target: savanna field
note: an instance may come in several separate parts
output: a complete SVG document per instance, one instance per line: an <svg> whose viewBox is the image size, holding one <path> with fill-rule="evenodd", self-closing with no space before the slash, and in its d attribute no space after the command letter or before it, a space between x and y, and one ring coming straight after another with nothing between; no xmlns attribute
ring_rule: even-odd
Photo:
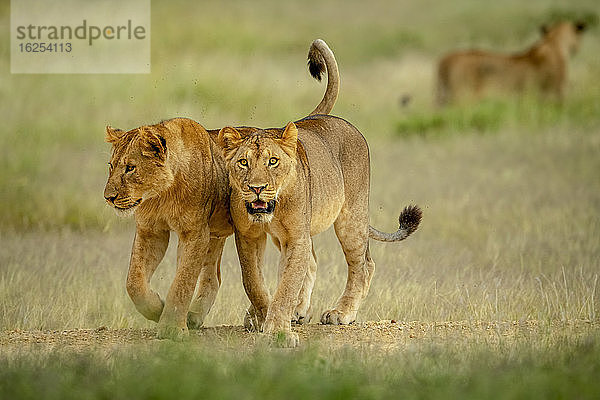
<svg viewBox="0 0 600 400"><path fill-rule="evenodd" d="M0 7L1 40L0 221L0 399L324 398L505 399L523 398L600 399L600 65L600 32L595 1L413 1L260 2L152 2L152 70L151 74L29 75L10 74L10 8L6 1ZM243 314L248 305L232 236L228 239L222 259L222 286L204 327L182 343L155 340L156 326L136 311L124 288L135 225L133 219L119 219L102 198L111 146L104 142L105 125L127 129L177 116L190 117L210 129L231 125L281 127L308 114L321 99L325 86L309 77L305 57L313 39L324 38L335 54L340 69L341 89L333 114L349 120L365 135L371 150L370 224L385 231L396 230L398 214L406 204L419 204L424 210L422 225L408 240L395 244L370 242L376 269L369 294L351 326L318 325L319 314L337 301L346 281L346 263L332 229L314 238L318 269L313 298L313 322L296 328L302 344L296 349L276 349L259 334L243 331ZM590 22L578 53L570 59L566 96L562 104L526 99L491 100L441 109L434 107L435 65L446 51L476 47L508 52L523 50L539 38L539 25L567 18L582 18ZM164 297L175 272L177 237L172 234L170 248L151 282ZM271 292L277 283L277 250L268 244L265 271Z"/></svg>

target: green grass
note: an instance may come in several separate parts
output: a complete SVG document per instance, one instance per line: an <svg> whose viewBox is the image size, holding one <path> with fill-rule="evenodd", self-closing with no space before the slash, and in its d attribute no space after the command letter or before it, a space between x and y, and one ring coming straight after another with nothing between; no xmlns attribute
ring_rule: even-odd
<svg viewBox="0 0 600 400"><path fill-rule="evenodd" d="M224 351L206 347L192 348L166 343L147 348L138 346L113 351L89 350L77 354L59 349L45 354L22 353L0 356L3 367L0 371L0 394L2 398L20 399L39 398L41 393L44 399L163 399L176 397L180 399L214 398L223 399L281 398L298 399L374 399L397 398L417 399L430 398L459 399L559 399L568 398L593 399L600 395L600 384L597 379L600 369L600 338L596 335L576 338L561 337L551 344L526 339L492 348L486 345L455 343L454 347L427 344L411 349L381 353L366 349L347 349L329 350L315 346L292 351L272 350L261 348L252 350Z"/></svg>
<svg viewBox="0 0 600 400"><path fill-rule="evenodd" d="M521 50L537 39L539 25L565 15L595 19L596 0L580 0L568 3L554 0L483 2L477 0L396 2L391 0L322 2L242 1L152 2L152 74L143 75L10 75L8 35L0 37L0 121L0 329L145 328L156 326L136 312L124 289L133 231L133 220L118 220L102 199L110 147L103 142L105 125L126 129L177 116L192 117L210 129L229 125L282 126L309 113L321 98L325 86L312 81L306 69L306 53L313 38L324 38L334 51L340 67L341 92L333 113L352 122L365 134L371 149L371 218L373 226L390 231L396 229L397 215L405 204L416 203L424 208L423 224L412 238L398 245L371 243L371 251L377 266L370 292L358 314L359 321L394 319L401 321L536 321L549 325L589 320L589 329L582 334L565 328L498 343L475 337L419 342L387 350L365 344L350 348L325 348L313 342L296 350L246 349L226 339L201 346L153 342L79 351L34 345L19 349L0 348L0 398L214 398L557 398L598 398L599 361L600 157L600 39L597 26L585 34L579 53L570 60L567 94L563 105L491 100L476 106L438 110L433 105L435 63L444 52L459 48L476 47L507 51ZM346 269L342 252L332 231L314 238L319 267L313 303L316 315L336 301L344 286ZM228 240L222 262L223 284L206 325L240 324L247 304L233 242ZM175 271L176 237L151 284L164 296ZM271 291L275 286L277 253L269 244L265 272ZM0 7L0 28L9 31L9 7L4 2ZM408 107L400 107L399 98L411 97Z"/></svg>
<svg viewBox="0 0 600 400"><path fill-rule="evenodd" d="M433 111L424 111L410 112L397 122L396 128L399 136L405 137L410 136L437 137L460 134L465 132L482 134L495 133L503 129L539 131L552 128L557 126L572 127L576 126L582 129L596 130L600 124L596 117L600 112L600 101L594 96L589 94L582 98L571 98L565 105L551 102L541 102L531 98L525 98L517 101L504 99L488 99L466 106L453 106Z"/></svg>

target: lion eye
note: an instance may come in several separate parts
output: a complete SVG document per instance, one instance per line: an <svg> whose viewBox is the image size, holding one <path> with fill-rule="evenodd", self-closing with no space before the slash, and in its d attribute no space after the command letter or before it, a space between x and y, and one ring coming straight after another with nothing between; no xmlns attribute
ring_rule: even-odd
<svg viewBox="0 0 600 400"><path fill-rule="evenodd" d="M248 161L245 159L240 159L239 161L238 159L238 164L243 167L247 167L248 165Z"/></svg>
<svg viewBox="0 0 600 400"><path fill-rule="evenodd" d="M279 159L275 157L271 157L268 162L269 166L274 166L278 164L279 160Z"/></svg>
<svg viewBox="0 0 600 400"><path fill-rule="evenodd" d="M127 173L131 172L135 170L135 166L131 165L126 165L125 169L125 173Z"/></svg>

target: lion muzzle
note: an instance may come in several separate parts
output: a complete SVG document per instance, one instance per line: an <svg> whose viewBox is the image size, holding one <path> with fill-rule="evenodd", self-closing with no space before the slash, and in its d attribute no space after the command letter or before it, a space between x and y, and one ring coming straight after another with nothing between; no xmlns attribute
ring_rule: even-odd
<svg viewBox="0 0 600 400"><path fill-rule="evenodd" d="M272 214L274 210L276 204L275 200L271 200L267 202L257 199L254 201L245 203L246 207L248 213L252 215L257 214Z"/></svg>

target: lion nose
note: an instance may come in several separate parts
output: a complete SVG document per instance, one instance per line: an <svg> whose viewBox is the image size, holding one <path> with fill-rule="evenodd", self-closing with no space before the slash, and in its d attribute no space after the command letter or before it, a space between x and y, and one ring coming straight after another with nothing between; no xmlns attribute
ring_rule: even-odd
<svg viewBox="0 0 600 400"><path fill-rule="evenodd" d="M104 192L104 196L105 200L113 204L117 197L117 195L114 191L110 190L109 191L107 187Z"/></svg>
<svg viewBox="0 0 600 400"><path fill-rule="evenodd" d="M104 198L109 202L113 204L117 197L118 196L114 195L116 196L110 195L105 195Z"/></svg>
<svg viewBox="0 0 600 400"><path fill-rule="evenodd" d="M248 186L251 191L258 195L266 188L266 185L262 186L252 186L250 185Z"/></svg>

